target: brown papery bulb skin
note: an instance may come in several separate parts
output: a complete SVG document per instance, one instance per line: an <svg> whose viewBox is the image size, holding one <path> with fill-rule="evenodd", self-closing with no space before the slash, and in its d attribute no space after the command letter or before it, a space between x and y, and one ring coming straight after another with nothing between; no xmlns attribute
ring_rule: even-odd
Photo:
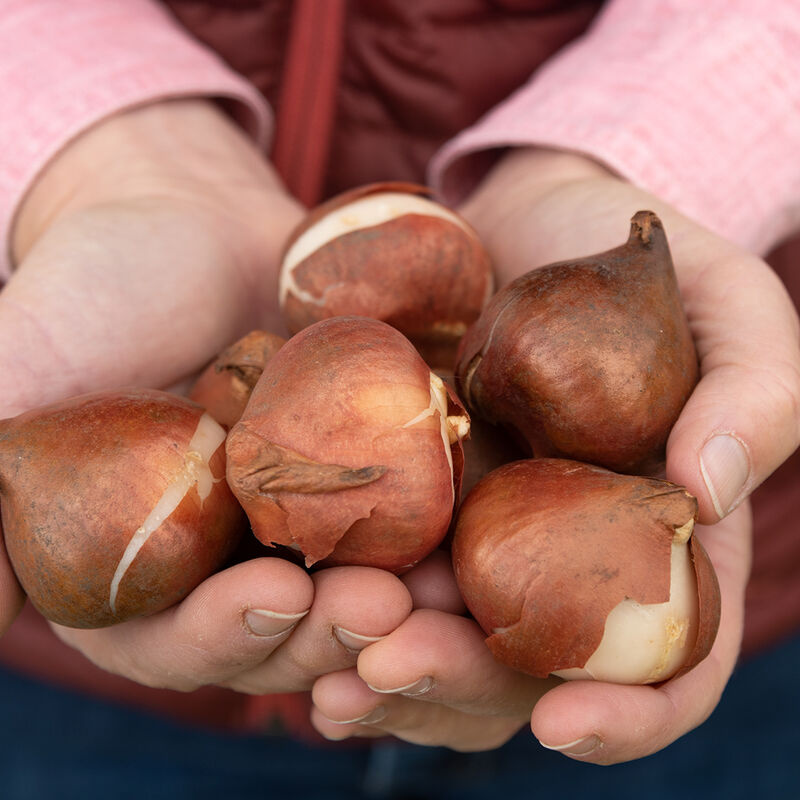
<svg viewBox="0 0 800 800"><path fill-rule="evenodd" d="M474 230L460 216L431 199L429 190L413 183L374 183L343 193L313 209L291 236L281 266L279 296L286 325L293 334L322 319L342 315L370 316L387 322L405 334L432 367L452 367L458 342L468 327L477 319L493 290L492 267L487 253Z"/></svg>
<svg viewBox="0 0 800 800"><path fill-rule="evenodd" d="M290 339L265 367L241 421L231 429L228 441L228 482L247 513L256 537L266 544L286 545L301 551L308 566L318 563L375 566L401 574L437 547L449 528L463 465L461 440L469 428L466 414L438 377L433 374L409 341L390 325L364 317L337 317L311 325Z"/></svg>
<svg viewBox="0 0 800 800"><path fill-rule="evenodd" d="M184 398L148 389L84 395L34 410L0 422L0 503L6 546L14 570L31 603L49 620L75 628L100 628L158 612L178 602L226 561L240 538L246 521L241 509L225 482L224 430L202 408Z"/></svg>
<svg viewBox="0 0 800 800"><path fill-rule="evenodd" d="M699 378L698 358L681 300L667 241L661 222L652 212L642 211L633 217L629 242L608 252L534 269L500 290L462 340L456 366L459 392L473 412L493 423L506 426L527 443L534 457L563 457L600 465L618 472L653 475L663 475L666 439Z"/></svg>
<svg viewBox="0 0 800 800"><path fill-rule="evenodd" d="M500 467L480 481L462 503L456 520L452 554L456 580L467 607L488 636L487 644L498 661L539 678L565 671L564 677L591 677L618 682L642 683L657 682L691 669L709 653L719 625L720 597L715 571L699 541L691 533L697 510L697 501L682 488L663 480L617 474L601 468L562 459L527 459ZM635 603L637 617L657 612L658 623L639 640L633 632L621 651L610 656L623 667L621 672L570 675L569 670L580 670L600 648L611 612ZM682 549L687 548L690 577L681 590L697 594L681 598L671 569ZM634 679L620 679L618 674L627 675L626 665L643 654L650 665ZM687 607L685 614L673 608Z"/></svg>
<svg viewBox="0 0 800 800"><path fill-rule="evenodd" d="M254 330L224 350L200 375L189 393L189 398L205 408L217 422L227 429L233 426L240 418L264 366L285 342L284 338L266 331Z"/></svg>

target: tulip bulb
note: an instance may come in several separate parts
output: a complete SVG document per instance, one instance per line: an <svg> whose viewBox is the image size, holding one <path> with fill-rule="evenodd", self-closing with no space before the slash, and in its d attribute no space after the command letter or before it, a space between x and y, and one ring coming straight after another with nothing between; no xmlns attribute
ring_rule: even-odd
<svg viewBox="0 0 800 800"><path fill-rule="evenodd" d="M291 236L280 270L279 299L287 327L293 334L322 319L342 315L370 316L387 322L405 334L432 366L452 366L458 340L476 319L494 289L490 259L473 229L457 214L431 199L425 187L401 183L372 184L338 195L312 211Z"/></svg>
<svg viewBox="0 0 800 800"><path fill-rule="evenodd" d="M559 459L522 460L496 469L478 483L462 504L456 520L452 549L455 576L465 603L488 636L487 644L499 662L537 677L583 678L633 684L656 683L687 671L708 655L718 630L720 611L719 587L712 564L693 532L698 503L683 488L663 480L621 475L590 465Z"/></svg>
<svg viewBox="0 0 800 800"><path fill-rule="evenodd" d="M681 300L668 245L661 221L652 212L642 211L633 216L629 241L611 251L534 269L500 290L461 341L455 370L460 393L474 414L511 430L535 457L563 457L603 466L618 472L654 475L663 473L667 437L699 377L698 358Z"/></svg>
<svg viewBox="0 0 800 800"><path fill-rule="evenodd" d="M255 330L235 342L223 351L200 375L189 393L189 398L205 408L215 420L228 430L240 418L265 364L286 341L281 337L265 331Z"/></svg>
<svg viewBox="0 0 800 800"><path fill-rule="evenodd" d="M163 392L133 390L84 395L34 410L0 422L0 503L6 546L14 570L31 603L49 620L75 628L103 627L160 611L179 601L225 562L242 534L243 513L225 482L224 429L195 403Z"/></svg>
<svg viewBox="0 0 800 800"><path fill-rule="evenodd" d="M469 418L440 378L432 373L407 338L386 323L362 317L338 317L316 323L291 338L265 367L241 420L232 429L227 443L229 484L247 513L256 537L266 544L292 546L303 554L306 564L353 564L379 567L400 573L417 563L437 546L448 530L463 468L461 441L469 430Z"/></svg>

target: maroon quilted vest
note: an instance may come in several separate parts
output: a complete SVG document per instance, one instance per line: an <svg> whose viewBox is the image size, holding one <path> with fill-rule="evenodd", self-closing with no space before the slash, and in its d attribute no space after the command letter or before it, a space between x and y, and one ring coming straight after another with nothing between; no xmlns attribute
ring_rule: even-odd
<svg viewBox="0 0 800 800"><path fill-rule="evenodd" d="M196 37L221 55L227 63L257 86L277 112L277 129L272 156L290 189L308 205L350 186L386 179L423 180L425 166L436 148L477 119L523 83L551 55L586 29L603 0L294 0L166 0L177 20Z"/></svg>

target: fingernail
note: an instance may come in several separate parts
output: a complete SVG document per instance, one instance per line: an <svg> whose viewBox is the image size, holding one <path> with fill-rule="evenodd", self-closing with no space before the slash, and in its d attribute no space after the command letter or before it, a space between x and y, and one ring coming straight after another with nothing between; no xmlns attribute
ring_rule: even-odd
<svg viewBox="0 0 800 800"><path fill-rule="evenodd" d="M359 652L372 643L379 641L386 636L369 636L358 634L338 626L334 625L333 630L334 635L345 648L352 651Z"/></svg>
<svg viewBox="0 0 800 800"><path fill-rule="evenodd" d="M740 440L729 434L719 434L710 438L703 447L700 456L700 466L702 475L716 512L721 518L731 511L737 505L750 473L750 465L747 450Z"/></svg>
<svg viewBox="0 0 800 800"><path fill-rule="evenodd" d="M368 725L378 723L386 717L388 711L381 704L362 716L347 720L329 720L336 724L355 724L355 723Z"/></svg>
<svg viewBox="0 0 800 800"><path fill-rule="evenodd" d="M264 638L275 638L289 633L308 612L289 614L260 609L248 609L244 617L246 626L253 635Z"/></svg>
<svg viewBox="0 0 800 800"><path fill-rule="evenodd" d="M601 740L597 735L593 734L562 745L550 745L540 742L544 748L572 756L585 756L590 754L603 744Z"/></svg>
<svg viewBox="0 0 800 800"><path fill-rule="evenodd" d="M418 680L400 687L388 689L380 689L368 684L370 689L378 693L391 694L398 694L409 697L419 696L428 692L433 688L434 682L431 677L426 676Z"/></svg>

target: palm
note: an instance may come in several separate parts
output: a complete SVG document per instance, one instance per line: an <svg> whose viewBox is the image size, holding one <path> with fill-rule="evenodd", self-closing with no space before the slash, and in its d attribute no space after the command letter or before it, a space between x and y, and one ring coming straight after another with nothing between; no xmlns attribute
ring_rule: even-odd
<svg viewBox="0 0 800 800"><path fill-rule="evenodd" d="M4 355L6 376L0 405L6 416L59 398L92 390L131 385L164 388L200 369L217 351L259 322L259 307L251 301L252 289L246 276L231 266L231 256L198 213L155 204L92 208L55 224L36 244L0 296L0 350Z"/></svg>
<svg viewBox="0 0 800 800"><path fill-rule="evenodd" d="M667 478L685 486L699 498L701 522L712 524L731 508L717 508L705 484L697 453L712 434L732 431L747 444L750 472L746 485L733 499L739 502L792 453L800 439L800 431L795 410L800 391L798 319L787 292L770 268L760 259L724 241L645 192L623 182L603 177L565 183L531 203L522 203L504 212L502 219L474 220L487 228L486 236L503 284L536 266L599 252L616 246L626 240L629 220L637 210L653 209L664 221L684 303L701 362L701 381L672 431L668 445Z"/></svg>

